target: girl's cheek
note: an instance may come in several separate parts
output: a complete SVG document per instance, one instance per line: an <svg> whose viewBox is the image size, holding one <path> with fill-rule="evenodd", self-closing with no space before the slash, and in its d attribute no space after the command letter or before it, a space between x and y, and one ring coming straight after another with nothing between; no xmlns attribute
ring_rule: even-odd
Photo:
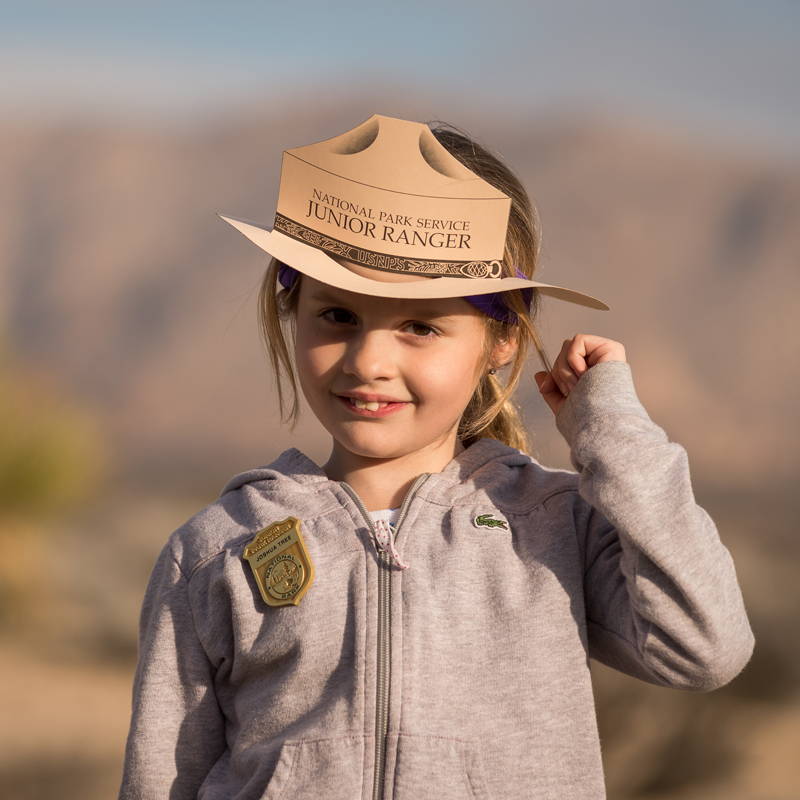
<svg viewBox="0 0 800 800"><path fill-rule="evenodd" d="M319 358L321 353L327 348L331 348L334 344L334 341L328 332L315 329L313 325L299 330L295 339L295 352L298 359L302 357L308 359Z"/></svg>
<svg viewBox="0 0 800 800"><path fill-rule="evenodd" d="M414 369L410 374L406 371L406 388L419 404L427 403L434 404L440 404L449 400L457 391L457 384L448 378L443 367L437 369L430 370L420 369Z"/></svg>
<svg viewBox="0 0 800 800"><path fill-rule="evenodd" d="M319 351L314 349L310 349L300 353L296 353L296 364L298 372L305 378L306 382L310 384L318 379L326 370L326 363Z"/></svg>

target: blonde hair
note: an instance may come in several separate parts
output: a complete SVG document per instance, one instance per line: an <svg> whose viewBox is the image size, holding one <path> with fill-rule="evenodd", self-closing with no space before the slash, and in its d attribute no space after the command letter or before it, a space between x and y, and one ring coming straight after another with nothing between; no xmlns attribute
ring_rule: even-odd
<svg viewBox="0 0 800 800"><path fill-rule="evenodd" d="M519 384L531 344L535 346L545 369L549 372L551 368L534 324L540 305L540 294L535 289L529 312L520 291L504 292L504 301L517 316L517 324L507 324L485 315L486 337L480 368L482 375L462 416L457 433L465 448L480 438L490 437L530 454L529 438L512 397ZM541 230L538 214L521 182L500 159L453 125L437 121L429 124L434 135L441 144L468 168L511 198L511 204L504 255L504 274L514 276L517 267L530 279L535 274L541 246ZM278 283L279 260L272 258L261 283L258 300L259 328L276 380L281 418L294 430L299 414L298 393L293 361L286 343L282 323L288 323L291 335L290 340L295 341L296 310L302 274L288 291ZM515 338L517 347L505 384L496 375L486 372L494 345ZM285 419L285 399L282 372L291 386L292 404L289 414Z"/></svg>

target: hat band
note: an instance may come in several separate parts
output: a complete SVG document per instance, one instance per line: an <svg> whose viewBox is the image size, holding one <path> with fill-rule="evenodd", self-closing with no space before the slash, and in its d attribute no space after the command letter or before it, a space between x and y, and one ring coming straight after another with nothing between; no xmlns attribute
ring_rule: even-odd
<svg viewBox="0 0 800 800"><path fill-rule="evenodd" d="M512 325L518 324L518 315L506 305L501 292L487 294L462 297L476 308L493 319ZM278 281L287 290L292 288L301 273L283 262L279 262ZM533 288L521 290L524 303L530 313L533 296ZM528 278L525 274L517 268L515 277Z"/></svg>
<svg viewBox="0 0 800 800"><path fill-rule="evenodd" d="M454 277L469 279L502 278L502 260L480 261L459 261L418 259L389 255L359 247L328 236L295 221L277 212L274 223L275 229L297 240L324 251L333 256L337 256L368 267L396 273ZM408 241L409 245L419 243Z"/></svg>

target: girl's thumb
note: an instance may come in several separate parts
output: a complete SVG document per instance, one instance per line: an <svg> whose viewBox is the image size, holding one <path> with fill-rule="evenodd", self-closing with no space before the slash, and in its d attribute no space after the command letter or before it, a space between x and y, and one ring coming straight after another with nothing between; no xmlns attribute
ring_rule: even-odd
<svg viewBox="0 0 800 800"><path fill-rule="evenodd" d="M544 371L539 372L535 373L534 377L537 383L539 390L542 391L548 377L548 373Z"/></svg>

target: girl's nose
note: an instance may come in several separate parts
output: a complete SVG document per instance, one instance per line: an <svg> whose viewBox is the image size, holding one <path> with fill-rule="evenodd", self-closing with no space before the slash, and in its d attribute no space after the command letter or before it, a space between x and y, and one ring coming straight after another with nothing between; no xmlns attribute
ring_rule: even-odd
<svg viewBox="0 0 800 800"><path fill-rule="evenodd" d="M391 332L383 330L365 330L349 340L343 362L343 370L347 373L353 375L362 383L367 383L382 378L394 378L397 373L397 366L394 356Z"/></svg>

